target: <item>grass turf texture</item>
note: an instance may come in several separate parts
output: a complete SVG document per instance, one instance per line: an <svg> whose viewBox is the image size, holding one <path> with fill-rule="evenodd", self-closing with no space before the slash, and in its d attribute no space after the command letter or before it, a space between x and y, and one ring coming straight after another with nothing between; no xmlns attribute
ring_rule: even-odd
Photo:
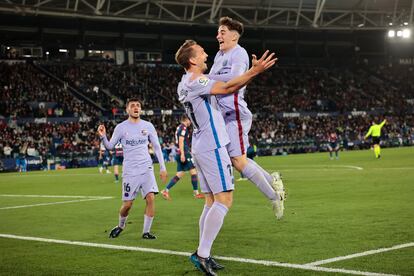
<svg viewBox="0 0 414 276"><path fill-rule="evenodd" d="M414 195L414 148L382 149L382 159L376 160L372 151L340 152L340 160L329 160L328 154L312 154L257 158L256 161L269 171L278 170L282 172L288 192L284 219L276 222L269 203L249 181L236 182L233 206L227 216L223 227L213 247L213 254L227 256L301 264L405 243L414 242L414 206L412 199ZM0 210L0 233L45 238L133 246L189 252L196 250L198 238L198 220L204 201L192 198L190 178L187 174L170 192L173 201L164 201L159 194L156 200L156 214L152 230L159 238L151 241L141 239L144 203L141 199L136 200L124 232L116 239L108 239L109 230L117 224L118 212L121 203L120 183L114 183L113 174L99 174L97 168L62 171L0 174L0 194L47 195L114 196L110 199L14 209ZM187 257L150 253L84 247L0 238L0 275L42 274L47 275L82 274L107 275L113 274L158 275L200 275L189 262ZM414 247L402 249L326 264L321 266L384 273L410 275L414 273ZM289 268L271 267L227 261L221 261L226 267L219 275L325 275L326 273ZM0 196L0 207L27 205L50 202L77 200L73 198L28 198ZM175 164L170 163L167 167L171 178L175 172ZM160 190L165 187L158 181Z"/></svg>

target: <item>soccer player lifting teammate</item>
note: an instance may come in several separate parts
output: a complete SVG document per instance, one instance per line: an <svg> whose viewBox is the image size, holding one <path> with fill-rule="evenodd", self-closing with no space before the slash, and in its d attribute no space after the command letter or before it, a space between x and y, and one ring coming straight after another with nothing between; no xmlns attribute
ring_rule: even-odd
<svg viewBox="0 0 414 276"><path fill-rule="evenodd" d="M276 217L280 219L283 215L285 195L284 187L279 173L275 172L271 175L256 163L252 160L247 158L246 153L249 144L248 134L250 130L252 122L252 115L243 97L247 87L243 86L233 94L223 95L217 97L221 112L225 122L227 131L230 139L230 143L227 147L233 166L245 177L255 184L258 188L271 202ZM228 17L222 17L219 22L219 26L218 33L216 37L219 43L219 50L215 57L214 62L208 77L213 80L226 82L246 72L249 67L249 58L245 49L238 44L240 38L244 31L243 24Z"/></svg>
<svg viewBox="0 0 414 276"><path fill-rule="evenodd" d="M189 171L191 176L191 181L193 189L193 196L197 199L203 199L204 195L200 194L198 191L198 187L197 172L193 163L192 158L190 151L191 145L190 146L191 141L189 128L191 124L190 119L184 114L181 118L181 123L177 128L175 134L175 138L178 149L177 154L175 158L177 163L177 173L170 181L167 185L165 189L160 192L163 198L167 200L171 200L170 196L169 191L184 175L185 171Z"/></svg>
<svg viewBox="0 0 414 276"><path fill-rule="evenodd" d="M257 75L274 65L276 61L273 53L269 55L267 50L259 60L253 55L252 68L240 76L227 82L213 81L203 74L207 69L206 61L207 55L202 47L192 40L187 40L179 49L176 54L176 62L185 68L186 73L182 78L177 89L179 100L184 106L194 128L192 143L192 153L195 165L197 169L201 189L205 196L205 205L199 220L200 239L198 249L190 258L197 268L207 275L216 275L214 269L223 268L211 258L210 254L212 245L222 226L224 218L232 204L233 197L234 183L231 161L226 147L230 142L223 117L220 112L215 95L234 93L244 86Z"/></svg>
<svg viewBox="0 0 414 276"><path fill-rule="evenodd" d="M158 192L158 189L153 170L153 165L151 157L148 150L148 143L152 144L160 165L160 178L165 183L167 178L167 173L162 154L157 133L154 127L150 122L140 119L141 107L141 102L137 99L128 99L126 110L129 116L128 119L118 124L115 128L110 141L107 140L105 126L101 124L98 128L98 133L103 143L107 149L113 149L118 142L122 143L124 158L123 164L122 191L122 197L123 203L119 213L119 223L110 233L109 237L114 238L118 237L125 227L128 214L139 191L146 202L142 239L154 239L156 238L150 231L155 213L155 196Z"/></svg>

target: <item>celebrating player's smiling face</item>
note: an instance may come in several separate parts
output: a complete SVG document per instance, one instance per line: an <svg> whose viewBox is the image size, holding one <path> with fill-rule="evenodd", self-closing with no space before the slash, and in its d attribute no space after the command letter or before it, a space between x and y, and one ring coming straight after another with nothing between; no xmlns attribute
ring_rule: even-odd
<svg viewBox="0 0 414 276"><path fill-rule="evenodd" d="M229 30L227 26L223 25L221 25L218 30L218 32L216 38L219 43L219 49L223 51L226 51L232 48L237 44L239 36L238 32L233 30Z"/></svg>
<svg viewBox="0 0 414 276"><path fill-rule="evenodd" d="M138 119L140 115L141 111L141 106L140 102L129 102L127 108L127 112L129 116L135 119Z"/></svg>
<svg viewBox="0 0 414 276"><path fill-rule="evenodd" d="M193 64L200 68L201 72L204 73L207 69L207 65L206 63L208 55L206 54L204 50L200 45L197 44L193 46L193 52L194 56L190 59Z"/></svg>

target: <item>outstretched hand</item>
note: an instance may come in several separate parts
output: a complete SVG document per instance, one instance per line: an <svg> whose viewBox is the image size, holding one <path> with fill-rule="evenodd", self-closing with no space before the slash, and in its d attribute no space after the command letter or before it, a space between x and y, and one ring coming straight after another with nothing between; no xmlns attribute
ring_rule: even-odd
<svg viewBox="0 0 414 276"><path fill-rule="evenodd" d="M99 126L97 131L99 136L102 137L106 135L106 129L104 125L103 124L99 125Z"/></svg>
<svg viewBox="0 0 414 276"><path fill-rule="evenodd" d="M269 50L266 50L266 51L259 60L255 54L252 54L252 65L251 69L256 73L258 74L263 72L270 68L271 67L276 63L277 59L277 58L273 56L276 54L272 53L269 56Z"/></svg>

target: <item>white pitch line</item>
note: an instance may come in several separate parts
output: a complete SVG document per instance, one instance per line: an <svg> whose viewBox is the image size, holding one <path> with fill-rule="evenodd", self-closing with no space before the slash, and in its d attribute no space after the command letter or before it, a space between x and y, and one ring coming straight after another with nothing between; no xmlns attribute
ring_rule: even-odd
<svg viewBox="0 0 414 276"><path fill-rule="evenodd" d="M27 205L14 206L4 207L0 208L0 210L15 209L22 208L35 207L40 206L44 206L53 205L70 203L79 202L91 201L108 199L110 198L90 198L88 199L83 199L66 201L52 202L47 203L43 203Z"/></svg>
<svg viewBox="0 0 414 276"><path fill-rule="evenodd" d="M109 199L114 197L102 196L87 196L61 195L28 195L10 194L0 194L1 197L22 197L41 198L73 198L92 199Z"/></svg>
<svg viewBox="0 0 414 276"><path fill-rule="evenodd" d="M332 258L313 262L305 264L306 265L317 266L329 263L345 260L353 258L376 254L389 251L396 250L409 247L413 247L414 246L414 242L410 242L412 243L407 243L390 247L388 248L381 248L379 249L362 252L349 255Z"/></svg>
<svg viewBox="0 0 414 276"><path fill-rule="evenodd" d="M42 238L36 237L20 236L8 234L0 234L0 238L4 238L34 241L52 243L73 245L89 247L101 248L119 250L137 251L182 256L190 256L192 253L160 249L147 248L131 246L127 246L95 243L74 241L51 239ZM330 268L288 263L281 263L273 261L259 260L234 257L215 256L216 259L244 263L256 264L268 266L283 267L315 271L350 274L356 275L377 276L394 276L396 275L371 272L360 271L335 268Z"/></svg>
<svg viewBox="0 0 414 276"><path fill-rule="evenodd" d="M297 171L297 169L304 170L310 169L315 170L325 170L342 168L346 169L363 170L365 169L363 168L358 166L348 165L302 165L293 165L295 166L291 166L285 167L287 166L282 166L277 168L265 166L265 168L276 170L278 169L282 171L286 171L293 170Z"/></svg>

